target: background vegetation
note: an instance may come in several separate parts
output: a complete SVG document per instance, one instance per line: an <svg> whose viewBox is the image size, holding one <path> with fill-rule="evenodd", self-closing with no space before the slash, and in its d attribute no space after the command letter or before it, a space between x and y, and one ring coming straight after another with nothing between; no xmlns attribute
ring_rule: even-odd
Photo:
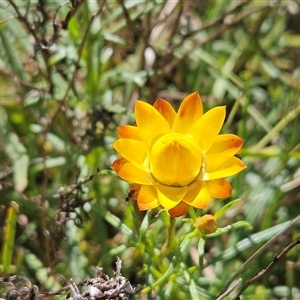
<svg viewBox="0 0 300 300"><path fill-rule="evenodd" d="M297 237L299 230L300 175L299 171L300 147L299 123L300 101L300 4L295 1L175 1L169 0L119 1L24 1L6 0L0 2L0 220L1 271L3 275L16 274L25 276L42 291L58 291L72 277L76 283L94 275L95 266L100 266L112 277L117 255L122 259L122 272L134 286L151 287L132 297L136 299L215 299L227 290L229 279L237 279L235 290L225 299L234 299L241 287L273 261L274 267L243 291L243 299L300 299L300 269L299 246L292 247L277 260L277 256ZM197 238L185 238L192 231L191 224L183 218L177 219L169 254L161 261L159 253L165 241L170 220L165 212L156 218L157 211L140 213L134 201L125 202L129 187L110 171L110 166L116 155L110 145L116 138L116 127L121 124L134 124L132 109L137 98L153 103L159 97L169 100L176 108L186 94L198 90L206 110L217 105L227 105L227 117L224 132L236 133L246 141L240 156L249 168L231 180L234 188L233 199L242 199L218 220L219 226L226 229L223 235L206 239L205 245ZM228 201L213 201L207 212L215 213ZM238 226L238 221L247 221L253 226Z"/></svg>

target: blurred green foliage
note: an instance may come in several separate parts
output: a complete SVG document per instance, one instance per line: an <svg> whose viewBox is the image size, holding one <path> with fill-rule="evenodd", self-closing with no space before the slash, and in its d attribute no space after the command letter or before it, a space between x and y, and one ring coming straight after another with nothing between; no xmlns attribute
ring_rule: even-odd
<svg viewBox="0 0 300 300"><path fill-rule="evenodd" d="M123 262L122 274L134 285L140 284L144 292L136 295L134 299L216 299L234 273L238 271L245 261L299 215L300 103L300 20L299 3L295 1L124 1L21 1L8 0L0 2L0 245L3 249L5 242L5 221L12 200L19 206L11 265L8 272L25 276L42 291L56 291L71 278L78 282L89 276L93 276L95 265L101 266L110 276L115 268L116 255L120 256ZM121 124L134 124L132 109L137 98L153 103L157 98L168 99L176 108L183 97L196 90L200 93L206 110L217 105L227 105L226 132L236 133L246 141L240 156L249 168L231 180L234 188L233 197L241 199L218 219L218 225L227 229L220 235L203 238L188 235L195 229L187 219L177 218L169 250L162 258L161 250L168 235L170 219L165 212L156 217L157 212L139 212L134 201L125 202L129 187L110 171L110 165L117 156L110 145L116 138L116 127ZM300 294L299 249L293 247L275 266L270 273L251 285L243 294L244 299L295 299ZM236 290L267 266L297 235L299 224L295 221L292 226L240 273L241 283ZM231 200L213 201L207 211L214 214ZM252 232L247 226L229 226L240 221L247 221L253 226ZM195 211L194 217L202 215L202 211Z"/></svg>

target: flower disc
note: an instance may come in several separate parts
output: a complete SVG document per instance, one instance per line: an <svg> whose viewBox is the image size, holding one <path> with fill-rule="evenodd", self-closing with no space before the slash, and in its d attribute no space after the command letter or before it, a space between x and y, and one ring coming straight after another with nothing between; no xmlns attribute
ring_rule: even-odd
<svg viewBox="0 0 300 300"><path fill-rule="evenodd" d="M170 133L159 138L153 145L150 152L150 168L152 174L157 181L163 185L174 186L185 186L193 182L200 172L202 161L202 155L199 146L189 137L180 133Z"/></svg>

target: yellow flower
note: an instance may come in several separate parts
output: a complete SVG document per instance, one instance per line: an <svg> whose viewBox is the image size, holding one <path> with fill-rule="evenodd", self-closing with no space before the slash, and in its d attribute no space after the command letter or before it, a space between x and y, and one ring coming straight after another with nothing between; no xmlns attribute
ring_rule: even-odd
<svg viewBox="0 0 300 300"><path fill-rule="evenodd" d="M166 100L158 99L153 106L147 103L137 100L135 104L135 110L136 126L127 125L118 127L119 139L113 143L114 149L122 156L113 163L112 168L121 178L133 184L131 189L136 191L134 198L136 199L140 210L147 210L161 206L169 212L171 216L178 217L184 215L188 210L190 206L201 209L205 209L209 203L211 198L226 198L231 196L231 186L224 178L235 174L246 168L243 162L234 155L242 148L243 140L234 134L219 134L225 118L225 106L216 107L203 114L201 98L195 91L184 99L177 113Z"/></svg>

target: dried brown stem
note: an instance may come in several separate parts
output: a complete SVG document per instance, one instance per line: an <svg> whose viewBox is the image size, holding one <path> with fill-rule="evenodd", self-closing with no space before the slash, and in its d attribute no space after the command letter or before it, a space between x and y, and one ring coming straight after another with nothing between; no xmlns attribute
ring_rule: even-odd
<svg viewBox="0 0 300 300"><path fill-rule="evenodd" d="M17 5L12 0L8 0L9 2L13 7L17 15L17 17L21 23L23 23L26 27L28 31L33 37L35 41L35 46L41 49L43 49L42 41L39 37L36 30L32 27L29 21L27 20L26 15L24 16L20 11ZM52 91L54 85L51 79L51 69L47 62L48 62L48 60L49 56L47 51L41 51L42 56L45 63L46 68L47 72L46 77L50 85L50 91Z"/></svg>
<svg viewBox="0 0 300 300"><path fill-rule="evenodd" d="M0 20L0 24L5 23L10 20L13 19L17 18L18 17L16 13L15 15L13 15L3 20Z"/></svg>
<svg viewBox="0 0 300 300"><path fill-rule="evenodd" d="M12 80L18 85L20 85L30 89L36 90L42 92L48 92L47 90L43 88L39 88L23 80L15 75L14 73L4 69L0 69L0 74L4 75L4 76L8 77Z"/></svg>
<svg viewBox="0 0 300 300"><path fill-rule="evenodd" d="M43 145L43 151L42 155L44 163L43 176L42 188L41 195L41 203L40 212L41 228L43 233L46 229L45 218L45 212L44 208L46 201L46 195L48 184L48 176L47 169L45 164L46 158L46 149L45 145L46 141L46 137L50 130L52 125L57 118L59 114L63 111L66 104L66 100L69 92L73 84L77 71L77 67L73 73L72 77L70 80L64 95L59 103L59 104L50 121L46 126L43 133L44 138ZM79 61L80 61L90 28L96 16L101 13L105 3L104 0L96 13L92 15L86 29L80 46L78 52L78 57L75 65L79 65ZM43 234L45 249L50 249L50 244L49 237ZM49 251L47 250L46 254L48 265L50 265L51 261Z"/></svg>
<svg viewBox="0 0 300 300"><path fill-rule="evenodd" d="M221 16L217 18L216 19L206 23L201 29L208 29L208 28L213 26L224 21L225 17L229 16L228 15L233 13L240 8L249 3L248 1L242 1L238 2L231 8L227 11Z"/></svg>
<svg viewBox="0 0 300 300"><path fill-rule="evenodd" d="M125 18L127 25L131 32L135 34L136 35L141 35L143 31L142 28L140 28L138 27L136 22L135 22L131 19L128 11L127 8L126 8L123 0L118 0L118 2L122 8L123 14L123 15Z"/></svg>
<svg viewBox="0 0 300 300"><path fill-rule="evenodd" d="M272 238L254 253L242 266L230 279L226 284L220 293L219 296L225 292L236 278L246 269L248 268L251 263L265 251L268 249L281 237L290 229L296 225L300 220L300 215L299 215L291 221L291 223L286 226L284 230L280 232Z"/></svg>
<svg viewBox="0 0 300 300"><path fill-rule="evenodd" d="M39 39L36 32L30 25L30 24L26 18L20 11L17 5L12 0L8 0L9 2L13 7L16 13L18 18L26 27L30 33L34 38L37 43L39 43Z"/></svg>
<svg viewBox="0 0 300 300"><path fill-rule="evenodd" d="M234 299L235 300L239 300L242 293L252 284L257 281L261 278L274 267L277 262L282 258L292 249L296 246L300 244L300 233L288 246L284 248L280 254L274 256L273 259L269 265L264 269L263 269L256 275L246 282L246 283L240 290Z"/></svg>
<svg viewBox="0 0 300 300"><path fill-rule="evenodd" d="M222 300L230 294L235 290L236 290L237 286L241 283L242 279L240 277L236 282L221 295L215 300Z"/></svg>
<svg viewBox="0 0 300 300"><path fill-rule="evenodd" d="M265 3L261 5L250 9L246 9L236 16L231 18L228 17L229 15L228 11L222 18L223 22L224 23L219 26L213 31L204 39L199 41L200 42L195 42L193 49L199 48L203 46L205 44L215 39L225 32L228 29L236 25L246 18L252 14L260 11L270 7L270 3ZM190 49L185 53L180 57L181 58L175 59L169 64L167 66L164 70L166 74L170 74L175 67L185 58L191 53ZM202 28L207 28L205 24Z"/></svg>
<svg viewBox="0 0 300 300"><path fill-rule="evenodd" d="M72 6L64 21L62 21L62 28L67 30L70 19L76 14L76 13L79 8L86 0L70 0ZM57 9L57 15L58 11L61 7L61 6L65 4L62 4L58 10ZM53 24L53 25L55 29L54 21ZM56 18L56 15L55 16Z"/></svg>
<svg viewBox="0 0 300 300"><path fill-rule="evenodd" d="M75 184L72 185L67 188L67 193L71 193L75 190L81 188L82 185L93 180L96 175L101 171L97 168L97 172L80 181Z"/></svg>
<svg viewBox="0 0 300 300"><path fill-rule="evenodd" d="M78 69L76 68L73 73L72 77L69 82L65 92L64 95L59 103L59 104L51 119L51 120L47 125L44 130L44 135L46 135L50 130L52 125L58 116L60 112L64 110L64 106L66 105L66 101L68 94L71 89L75 79L77 72ZM78 57L76 63L75 61L75 66L79 65L79 64L82 54L84 48L90 28L95 17L100 14L103 8L105 1L103 1L102 4L96 13L92 15L86 29L81 43L78 52Z"/></svg>

